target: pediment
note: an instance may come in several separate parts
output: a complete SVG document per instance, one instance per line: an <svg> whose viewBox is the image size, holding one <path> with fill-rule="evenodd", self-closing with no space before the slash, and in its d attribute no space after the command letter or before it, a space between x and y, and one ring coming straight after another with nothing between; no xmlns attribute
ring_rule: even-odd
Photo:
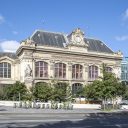
<svg viewBox="0 0 128 128"><path fill-rule="evenodd" d="M67 36L67 37L69 41L69 44L68 42L67 47L71 50L81 52L87 52L88 50L88 45L86 41L85 43L84 36L84 32L80 30L82 29L78 28L74 30L74 32L73 30L71 34Z"/></svg>
<svg viewBox="0 0 128 128"><path fill-rule="evenodd" d="M87 49L88 45L85 41L84 38L84 32L80 30L82 29L78 28L73 31L72 32L68 37L69 41L69 44L67 44L71 46L82 47L86 47Z"/></svg>

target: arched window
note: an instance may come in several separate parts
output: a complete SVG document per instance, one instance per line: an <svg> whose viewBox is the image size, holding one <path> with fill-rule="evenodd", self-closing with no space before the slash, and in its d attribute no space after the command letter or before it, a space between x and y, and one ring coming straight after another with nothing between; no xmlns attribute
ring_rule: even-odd
<svg viewBox="0 0 128 128"><path fill-rule="evenodd" d="M40 77L47 78L48 76L48 63L47 63L43 61L39 61L35 63L35 77Z"/></svg>
<svg viewBox="0 0 128 128"><path fill-rule="evenodd" d="M92 66L89 66L89 79L94 80L98 78L98 67L94 65L90 65Z"/></svg>
<svg viewBox="0 0 128 128"><path fill-rule="evenodd" d="M72 85L72 95L77 95L81 90L82 92L83 86L83 85L79 83L76 83Z"/></svg>
<svg viewBox="0 0 128 128"><path fill-rule="evenodd" d="M72 78L75 79L82 79L83 75L83 69L82 65L76 64L72 66Z"/></svg>
<svg viewBox="0 0 128 128"><path fill-rule="evenodd" d="M106 72L112 72L112 68L111 67L107 67L105 68Z"/></svg>
<svg viewBox="0 0 128 128"><path fill-rule="evenodd" d="M2 62L4 63L0 63L0 78L11 78L11 64L10 64L6 62Z"/></svg>
<svg viewBox="0 0 128 128"><path fill-rule="evenodd" d="M62 63L57 63L53 66L55 66L54 69L55 73L54 71L55 75L54 73L55 78L66 78L66 64Z"/></svg>
<svg viewBox="0 0 128 128"><path fill-rule="evenodd" d="M68 84L64 82L60 82L56 84L55 83L55 87L59 88L63 88L64 89L65 88L66 89L68 85Z"/></svg>

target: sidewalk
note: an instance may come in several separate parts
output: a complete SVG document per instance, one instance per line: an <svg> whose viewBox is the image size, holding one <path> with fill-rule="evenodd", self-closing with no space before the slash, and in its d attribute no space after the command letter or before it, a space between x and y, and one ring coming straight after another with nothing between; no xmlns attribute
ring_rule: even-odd
<svg viewBox="0 0 128 128"><path fill-rule="evenodd" d="M1 115L6 114L26 114L24 115L31 114L110 114L114 113L112 114L117 113L115 114L120 113L128 113L128 110L122 110L106 111L99 110L89 109L75 109L71 110L57 109L37 109L33 108L35 109L29 108L30 109L20 108L16 108L4 106L0 106L0 113Z"/></svg>
<svg viewBox="0 0 128 128"><path fill-rule="evenodd" d="M74 114L78 113L80 114L87 113L96 113L101 112L101 110L97 110L85 109L75 109L71 110L57 109L39 109L33 108L35 109L29 108L30 109L20 108L16 108L4 106L0 106L0 113L21 113L25 114L30 113L36 113L40 114L45 113L50 113L48 114L53 113L53 114L56 113L56 114L59 113L57 114L62 113L60 114L65 113L76 113Z"/></svg>

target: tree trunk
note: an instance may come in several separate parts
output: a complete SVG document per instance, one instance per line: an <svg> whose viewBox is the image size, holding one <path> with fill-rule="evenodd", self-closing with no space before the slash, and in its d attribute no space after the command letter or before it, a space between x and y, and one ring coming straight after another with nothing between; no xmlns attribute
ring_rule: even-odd
<svg viewBox="0 0 128 128"><path fill-rule="evenodd" d="M106 99L103 99L103 108L105 111L106 108L106 104L105 106Z"/></svg>
<svg viewBox="0 0 128 128"><path fill-rule="evenodd" d="M114 99L115 98L112 98L113 106L113 110L115 108Z"/></svg>

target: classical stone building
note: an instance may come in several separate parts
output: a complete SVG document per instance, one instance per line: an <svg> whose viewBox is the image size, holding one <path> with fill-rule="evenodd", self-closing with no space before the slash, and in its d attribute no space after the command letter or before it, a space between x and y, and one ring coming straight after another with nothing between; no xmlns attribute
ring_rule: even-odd
<svg viewBox="0 0 128 128"><path fill-rule="evenodd" d="M71 32L69 35L60 33L37 30L27 39L24 41L22 41L20 47L17 49L16 54L10 53L0 53L0 84L3 85L8 84L12 84L16 81L26 82L27 87L34 85L38 82L49 82L54 79L60 82L67 82L71 85L74 92L78 89L90 82L96 79L100 76L102 76L102 70L101 72L102 63L105 63L107 66L106 70L112 72L116 74L116 76L120 78L121 70L121 66L122 54L120 51L116 53L106 46L102 41L94 39L87 38L79 28Z"/></svg>

